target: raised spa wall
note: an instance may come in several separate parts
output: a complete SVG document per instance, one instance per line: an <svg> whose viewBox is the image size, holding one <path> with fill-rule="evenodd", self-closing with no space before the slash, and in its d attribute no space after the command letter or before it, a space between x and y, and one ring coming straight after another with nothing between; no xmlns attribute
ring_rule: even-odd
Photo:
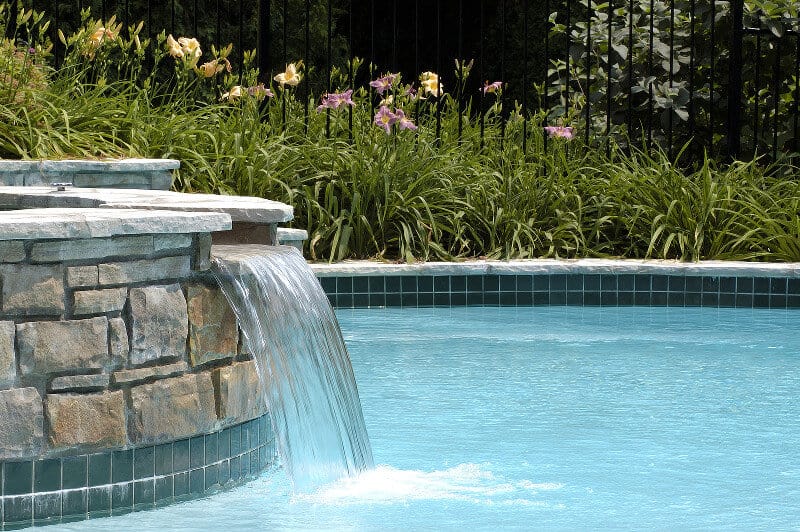
<svg viewBox="0 0 800 532"><path fill-rule="evenodd" d="M209 271L212 242L276 239L278 223L291 219L291 206L248 197L234 205L230 198L203 195L189 196L165 191L68 188L64 191L37 183L32 186L0 186L0 529L120 513L197 496L248 479L273 465L277 451L255 363L242 344L235 316ZM252 225L251 230L235 231L237 221Z"/></svg>

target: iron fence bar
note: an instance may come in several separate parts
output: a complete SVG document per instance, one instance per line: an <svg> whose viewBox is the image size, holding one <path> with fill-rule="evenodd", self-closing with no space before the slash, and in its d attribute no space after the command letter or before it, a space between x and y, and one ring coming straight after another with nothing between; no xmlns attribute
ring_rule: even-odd
<svg viewBox="0 0 800 532"><path fill-rule="evenodd" d="M585 143L588 145L590 137L591 125L591 116L590 112L591 108L591 66L592 62L591 57L592 46L591 39L592 0L587 0L587 25L586 58L586 74L585 103L586 118L585 137Z"/></svg>
<svg viewBox="0 0 800 532"><path fill-rule="evenodd" d="M418 75L420 70L419 53L419 0L415 0L415 10L414 43L414 52L415 54L414 73ZM482 3L481 6L482 9Z"/></svg>
<svg viewBox="0 0 800 532"><path fill-rule="evenodd" d="M106 19L106 2L107 1L103 0L101 2L101 17L104 22ZM173 1L173 12L174 10L174 0ZM174 20L174 15L173 18Z"/></svg>
<svg viewBox="0 0 800 532"><path fill-rule="evenodd" d="M353 59L353 11L352 6L353 0L349 0L348 23L348 89L353 89L354 82ZM351 143L353 140L353 110L352 106L348 106L348 139Z"/></svg>
<svg viewBox="0 0 800 532"><path fill-rule="evenodd" d="M398 21L397 20L397 4L398 0L392 0L392 71L395 72L398 70L397 55ZM460 24L460 18L459 21Z"/></svg>
<svg viewBox="0 0 800 532"><path fill-rule="evenodd" d="M674 84L674 45L675 23L675 0L670 1L670 26L669 49L669 78L670 98L673 98L672 91ZM673 125L674 109L671 105L668 117L668 156L671 162L673 154Z"/></svg>
<svg viewBox="0 0 800 532"><path fill-rule="evenodd" d="M304 7L304 46L303 55L305 61L309 61L310 45L310 0L305 0ZM303 85L302 97L303 99L304 133L308 133L309 119L309 110L310 82L311 81L307 76L306 81Z"/></svg>
<svg viewBox="0 0 800 532"><path fill-rule="evenodd" d="M153 34L152 13L152 6L151 4L152 0L147 0L146 5L146 12L148 33L148 37L152 38Z"/></svg>
<svg viewBox="0 0 800 532"><path fill-rule="evenodd" d="M484 79L484 4L483 0L480 0L479 5L479 83L486 83L489 81ZM479 89L480 133L480 146L482 150L484 148L485 122L484 111L485 104L484 100L485 96L483 89Z"/></svg>
<svg viewBox="0 0 800 532"><path fill-rule="evenodd" d="M287 23L288 7L288 0L283 0L282 26L283 38L283 63L285 69L288 63ZM282 86L281 95L281 99L282 129L285 129L287 120L286 97L286 93Z"/></svg>
<svg viewBox="0 0 800 532"><path fill-rule="evenodd" d="M566 71L564 104L565 106L564 113L565 118L568 111L571 106L570 101L570 94L571 74L570 70L571 60L570 54L571 38L570 32L571 20L571 0L566 0L566 24L565 28L566 42L565 58L566 62Z"/></svg>
<svg viewBox="0 0 800 532"><path fill-rule="evenodd" d="M648 70L648 77L650 78L648 84L648 122L647 145L648 150L652 149L653 123L653 114L654 110L653 101L653 82L654 70L653 63L654 41L654 0L650 0L649 7L649 29Z"/></svg>
<svg viewBox="0 0 800 532"><path fill-rule="evenodd" d="M523 124L522 145L523 159L526 154L527 148L528 116L527 100L528 86L528 80L527 76L528 68L528 0L523 0L523 87L522 110Z"/></svg>
<svg viewBox="0 0 800 532"><path fill-rule="evenodd" d="M696 33L695 28L695 13L696 7L695 0L690 0L690 43L689 66L689 76L688 80L689 94L689 137L694 138L696 124L695 115L694 95L695 89L694 81L695 67Z"/></svg>
<svg viewBox="0 0 800 532"><path fill-rule="evenodd" d="M507 7L506 0L503 0L501 7L502 8L501 15L501 70L500 79L502 80L506 79L505 61L506 57L506 33L507 27L506 22L506 17ZM501 119L500 144L500 148L502 151L504 145L506 125L506 111L505 100L506 100L504 92L501 92L500 98L501 106L500 121Z"/></svg>
<svg viewBox="0 0 800 532"><path fill-rule="evenodd" d="M172 0L171 3L171 23L170 27L171 29L171 33L174 34L175 32L176 10L176 0ZM104 11L104 17L103 17L105 20L105 1L103 1Z"/></svg>
<svg viewBox="0 0 800 532"><path fill-rule="evenodd" d="M794 123L793 124L793 152L798 153L798 128L800 120L800 49L800 34L796 34L796 41L797 49L795 59L795 96L793 104Z"/></svg>
<svg viewBox="0 0 800 532"><path fill-rule="evenodd" d="M714 138L714 111L715 107L714 94L716 66L716 38L715 34L716 22L716 0L711 0L711 15L710 38L711 42L710 55L709 101L708 121L709 133L709 151L713 150Z"/></svg>
<svg viewBox="0 0 800 532"><path fill-rule="evenodd" d="M374 78L375 44L375 0L370 0L370 47L369 70L369 78L371 82ZM370 104L371 116L375 114L375 99L373 91L378 92L370 85L368 85L368 92Z"/></svg>
<svg viewBox="0 0 800 532"><path fill-rule="evenodd" d="M633 52L634 48L633 31L634 0L629 0L628 27L628 42L629 46L628 57L628 79L627 112L628 144L630 145L633 141L633 85L634 73Z"/></svg>
<svg viewBox="0 0 800 532"><path fill-rule="evenodd" d="M244 42L243 38L244 14L245 0L239 0L238 19L239 26L238 31L238 39L239 61L240 83L241 85L244 74Z"/></svg>
<svg viewBox="0 0 800 532"><path fill-rule="evenodd" d="M463 74L463 18L463 0L459 0L458 7L458 33L457 54L459 58L459 71L460 83L457 106L458 112L458 139L461 140L463 129L463 114L462 109L463 95L465 84Z"/></svg>
<svg viewBox="0 0 800 532"><path fill-rule="evenodd" d="M612 72L612 56L613 50L612 46L613 32L613 9L614 5L613 0L608 0L608 17L607 62L606 107L606 150L608 155L610 152L611 114L612 108L611 82Z"/></svg>
<svg viewBox="0 0 800 532"><path fill-rule="evenodd" d="M443 74L441 68L441 26L442 4L442 0L437 1L436 22L437 49L436 54L436 75L440 77L437 78L436 123L436 142L438 146L441 141L441 102L442 98L441 96L442 78Z"/></svg>
<svg viewBox="0 0 800 532"><path fill-rule="evenodd" d="M218 46L222 46L221 25L222 14L221 11L221 0L216 0L216 40Z"/></svg>
<svg viewBox="0 0 800 532"><path fill-rule="evenodd" d="M732 30L730 48L728 93L728 157L735 160L740 155L741 143L741 105L743 85L742 78L742 68L743 54L742 50L743 30L743 0L731 0Z"/></svg>
<svg viewBox="0 0 800 532"><path fill-rule="evenodd" d="M331 0L328 0L327 5L327 31L326 70L327 78L326 85L328 94L332 91L331 79L332 73L332 5ZM331 109L326 107L326 137L330 137L331 113ZM309 107L308 98L306 98L305 104L306 110Z"/></svg>
<svg viewBox="0 0 800 532"><path fill-rule="evenodd" d="M773 81L774 85L773 92L774 109L773 120L773 161L777 161L778 143L778 130L779 116L780 94L780 71L781 47L782 39L776 39L775 50L775 60L773 70Z"/></svg>
<svg viewBox="0 0 800 532"><path fill-rule="evenodd" d="M753 131L754 143L754 152L758 153L759 135L759 122L760 104L759 100L760 96L760 91L761 41L761 32L756 35L756 56L754 80L755 99L754 104L754 127Z"/></svg>
<svg viewBox="0 0 800 532"><path fill-rule="evenodd" d="M549 0L545 0L545 22L544 61L544 96L543 100L545 113L544 116L544 126L548 126L550 109L549 104L549 72L550 58L549 54L550 36L550 7ZM547 152L548 144L548 135L543 135L543 147L545 152Z"/></svg>
<svg viewBox="0 0 800 532"><path fill-rule="evenodd" d="M196 38L198 35L198 0L194 0L193 13L193 34ZM126 0L126 4L127 2L129 0Z"/></svg>
<svg viewBox="0 0 800 532"><path fill-rule="evenodd" d="M271 4L270 0L259 0L258 7L258 21L257 42L258 50L257 55L260 81L268 84L271 78L270 38L271 34ZM217 46L221 45L218 41Z"/></svg>

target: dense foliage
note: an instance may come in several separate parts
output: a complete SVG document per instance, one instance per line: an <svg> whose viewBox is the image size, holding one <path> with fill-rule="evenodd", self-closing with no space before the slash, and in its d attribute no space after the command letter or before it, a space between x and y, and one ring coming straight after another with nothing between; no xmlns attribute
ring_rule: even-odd
<svg viewBox="0 0 800 532"><path fill-rule="evenodd" d="M32 13L23 21L31 42L2 41L0 64L0 156L7 158L113 157L126 156L175 157L182 163L175 185L178 190L262 196L294 205L296 226L309 230L307 256L320 260L367 258L413 261L485 256L497 258L604 256L696 260L709 258L800 261L800 181L791 178L796 170L788 165L763 169L753 162L719 166L707 159L687 170L661 153L624 152L612 142L606 149L587 149L567 130L544 132L542 115L526 119L513 107L507 122L502 120L498 86L487 87L482 113L455 103L461 85L438 87L434 72L410 81L389 75L371 91L359 86L349 94L344 70L333 72L336 95L301 97L304 67L299 63L268 87L258 84L250 53L245 55L244 72L229 71L228 49L205 51L197 40L160 35L151 41L138 35L138 27L121 28L116 22L93 20L87 14L82 29L63 38L66 56L60 69L51 69L42 18ZM0 21L8 16L8 7L0 2ZM529 136L524 154L522 139L524 129ZM468 77L470 71L462 65L455 70Z"/></svg>

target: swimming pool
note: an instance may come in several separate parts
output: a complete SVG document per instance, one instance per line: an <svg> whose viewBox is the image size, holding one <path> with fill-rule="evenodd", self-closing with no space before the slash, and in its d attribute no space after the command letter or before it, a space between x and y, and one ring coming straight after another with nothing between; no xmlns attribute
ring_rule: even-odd
<svg viewBox="0 0 800 532"><path fill-rule="evenodd" d="M800 527L800 430L797 423L800 377L800 315L794 310L640 307L545 307L511 308L464 307L458 308L341 310L337 313L349 348L378 468L355 479L341 481L310 494L291 495L289 482L279 469L235 490L157 510L60 526L77 530L208 529L343 529L360 530L558 528L659 528L784 529Z"/></svg>

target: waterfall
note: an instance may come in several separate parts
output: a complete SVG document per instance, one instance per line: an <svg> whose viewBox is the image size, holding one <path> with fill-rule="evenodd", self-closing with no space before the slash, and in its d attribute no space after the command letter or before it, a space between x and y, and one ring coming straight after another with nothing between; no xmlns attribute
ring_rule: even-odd
<svg viewBox="0 0 800 532"><path fill-rule="evenodd" d="M280 458L295 490L304 491L345 476L351 476L373 466L372 453L350 360L338 323L325 294L311 269L296 248L281 246L214 246L212 270L237 317L242 331L244 345L255 358L270 412Z"/></svg>

